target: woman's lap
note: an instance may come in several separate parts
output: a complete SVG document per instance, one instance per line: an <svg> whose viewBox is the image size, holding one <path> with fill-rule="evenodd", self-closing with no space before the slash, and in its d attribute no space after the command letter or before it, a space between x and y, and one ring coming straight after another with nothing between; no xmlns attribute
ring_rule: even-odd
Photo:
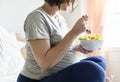
<svg viewBox="0 0 120 82"><path fill-rule="evenodd" d="M106 64L104 59L102 57L98 56L92 56L94 57L89 57L85 59L81 60L81 61L66 68L50 76L46 77L43 79L39 81L25 81L28 82L104 82L105 80L105 71L104 69L106 68ZM24 81L17 81L20 82L26 82Z"/></svg>

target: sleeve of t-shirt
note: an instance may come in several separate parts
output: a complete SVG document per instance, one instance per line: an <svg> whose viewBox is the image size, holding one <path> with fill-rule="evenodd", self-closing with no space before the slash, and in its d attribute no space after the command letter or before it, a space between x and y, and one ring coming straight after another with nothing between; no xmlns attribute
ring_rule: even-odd
<svg viewBox="0 0 120 82"><path fill-rule="evenodd" d="M41 17L43 16L38 13L33 13L29 15L28 16L26 19L24 26L25 35L27 40L38 39L49 39L49 30L44 18L45 17Z"/></svg>

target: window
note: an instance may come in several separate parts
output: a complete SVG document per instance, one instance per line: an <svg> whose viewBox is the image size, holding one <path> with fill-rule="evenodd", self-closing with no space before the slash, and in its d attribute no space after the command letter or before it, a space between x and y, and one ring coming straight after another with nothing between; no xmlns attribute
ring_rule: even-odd
<svg viewBox="0 0 120 82"><path fill-rule="evenodd" d="M120 3L119 5L120 1L118 0L107 0L106 4L106 8L105 8L103 20L104 20L104 27L103 34L105 41L105 45L108 46L108 45L114 47L120 47Z"/></svg>

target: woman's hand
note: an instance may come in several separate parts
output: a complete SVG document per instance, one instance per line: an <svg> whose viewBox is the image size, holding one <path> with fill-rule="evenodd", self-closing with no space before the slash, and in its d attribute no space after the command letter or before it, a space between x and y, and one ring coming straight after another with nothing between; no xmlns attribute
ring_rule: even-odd
<svg viewBox="0 0 120 82"><path fill-rule="evenodd" d="M71 31L73 34L77 34L77 35L85 31L86 28L85 25L84 21L87 21L88 20L88 16L86 14L85 16L83 15L76 23L72 29Z"/></svg>
<svg viewBox="0 0 120 82"><path fill-rule="evenodd" d="M88 50L84 49L81 45L78 45L74 47L73 50L80 52L84 54L87 54L93 52L93 51Z"/></svg>

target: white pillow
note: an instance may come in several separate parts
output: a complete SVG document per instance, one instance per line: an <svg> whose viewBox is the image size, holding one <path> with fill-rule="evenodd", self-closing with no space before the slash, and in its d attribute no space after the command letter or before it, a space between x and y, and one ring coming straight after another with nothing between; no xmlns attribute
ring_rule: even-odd
<svg viewBox="0 0 120 82"><path fill-rule="evenodd" d="M15 47L17 47L19 49L23 48L25 46L25 42L18 41L16 37L16 33L15 32L11 32L10 31L9 36L12 40L12 43L10 40L9 43L11 44ZM14 43L13 44L13 42L14 42Z"/></svg>
<svg viewBox="0 0 120 82"><path fill-rule="evenodd" d="M0 34L3 36L9 36L9 34L7 30L3 27L0 25Z"/></svg>
<svg viewBox="0 0 120 82"><path fill-rule="evenodd" d="M9 75L18 74L21 70L23 66L25 61L24 60L24 59L21 54L20 49L21 49L20 47L21 43L20 45L19 41L17 42L18 41L12 38L11 37L7 31L2 27L0 25L0 32L1 30L0 35L0 76L4 76ZM15 35L12 37L16 37ZM22 43L22 45L21 48L23 45Z"/></svg>

